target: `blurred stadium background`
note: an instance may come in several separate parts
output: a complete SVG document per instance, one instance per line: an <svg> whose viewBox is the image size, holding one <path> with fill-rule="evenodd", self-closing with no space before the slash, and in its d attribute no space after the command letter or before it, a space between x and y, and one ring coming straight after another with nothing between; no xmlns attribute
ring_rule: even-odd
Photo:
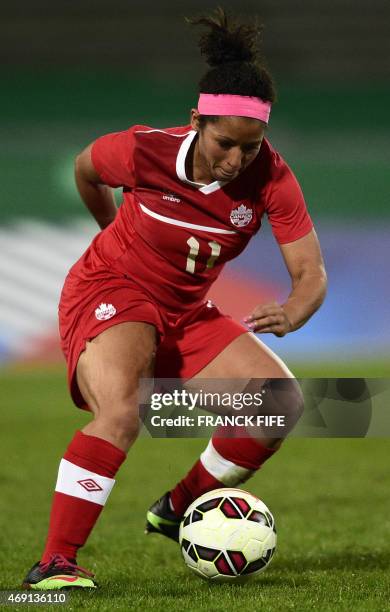
<svg viewBox="0 0 390 612"><path fill-rule="evenodd" d="M183 16L214 8L214 4L203 0L165 3L89 0L60 3L21 0L2 7L0 46L2 94L0 98L1 137L0 142L1 191L0 224L0 363L60 361L56 322L58 296L67 270L87 246L97 228L81 204L73 183L73 160L77 152L102 133L123 129L136 122L160 127L185 124L196 101L197 82L205 67L196 46L196 33L184 23ZM265 23L264 49L279 89L279 101L273 110L269 138L293 168L301 184L322 244L329 277L329 295L320 312L301 330L282 340L268 336L264 340L284 358L299 362L382 362L378 375L385 375L390 337L390 285L388 279L390 212L389 200L390 50L388 31L390 8L389 0L317 0L264 0L260 2L244 0L223 5L250 20L257 13ZM211 295L228 312L241 319L257 302L272 297L284 299L290 284L278 251L266 223L245 253L227 269Z"/></svg>

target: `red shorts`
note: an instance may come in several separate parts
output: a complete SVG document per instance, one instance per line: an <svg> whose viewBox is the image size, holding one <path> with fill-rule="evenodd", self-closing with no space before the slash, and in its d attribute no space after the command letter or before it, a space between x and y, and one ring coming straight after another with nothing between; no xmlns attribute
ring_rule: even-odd
<svg viewBox="0 0 390 612"><path fill-rule="evenodd" d="M132 281L125 277L96 274L94 278L81 279L70 272L65 282L59 306L59 324L62 348L68 365L68 382L73 401L79 408L87 408L78 387L76 377L76 369L79 357L87 342L108 328L123 322L139 321L154 325L158 333L158 347L156 357L155 378L178 378L189 379L200 371L229 344L238 336L247 332L246 328L220 312L216 306L209 301L199 305L184 314L169 313Z"/></svg>

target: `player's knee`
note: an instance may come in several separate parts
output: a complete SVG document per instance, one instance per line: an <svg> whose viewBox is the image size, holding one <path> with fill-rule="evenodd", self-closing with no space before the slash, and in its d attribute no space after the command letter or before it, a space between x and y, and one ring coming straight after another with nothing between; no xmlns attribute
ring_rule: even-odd
<svg viewBox="0 0 390 612"><path fill-rule="evenodd" d="M290 389L289 391L291 399L291 408L290 406L291 415L296 423L302 415L304 410L304 398L302 390L298 382L294 379L289 379L290 383Z"/></svg>
<svg viewBox="0 0 390 612"><path fill-rule="evenodd" d="M115 438L122 439L130 442L136 439L138 435L140 426L138 410L127 405L122 407L117 407L110 412L100 413L100 415L95 419L98 420L106 432Z"/></svg>
<svg viewBox="0 0 390 612"><path fill-rule="evenodd" d="M118 433L130 440L134 439L138 436L140 425L138 411L134 412L130 412L121 414L114 415L111 421L111 427L115 429Z"/></svg>
<svg viewBox="0 0 390 612"><path fill-rule="evenodd" d="M139 429L139 414L137 393L135 384L122 385L117 382L117 384L104 386L97 390L95 394L96 404L95 419L99 419L101 425L104 425L105 430L115 437L120 437L130 441L137 437Z"/></svg>
<svg viewBox="0 0 390 612"><path fill-rule="evenodd" d="M101 415L105 417L116 414L124 414L138 407L138 380L134 379L126 378L117 374L116 376L110 376L106 375L103 379L93 381L89 386L86 401L90 406L95 415Z"/></svg>
<svg viewBox="0 0 390 612"><path fill-rule="evenodd" d="M274 379L268 379L263 387L263 403L262 410L271 414L283 415L288 426L290 430L297 422L303 413L304 407L304 397L300 386L296 379L292 378L276 378Z"/></svg>

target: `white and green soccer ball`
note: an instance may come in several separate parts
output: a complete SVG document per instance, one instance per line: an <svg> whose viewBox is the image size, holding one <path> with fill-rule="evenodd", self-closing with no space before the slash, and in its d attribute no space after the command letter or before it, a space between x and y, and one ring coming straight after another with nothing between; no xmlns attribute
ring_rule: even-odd
<svg viewBox="0 0 390 612"><path fill-rule="evenodd" d="M271 560L275 550L277 538L274 519L269 509L260 499L245 491L233 488L223 488L213 490L201 496L187 508L180 526L179 540L184 560L187 566L201 577L215 581L240 581L256 576L265 570Z"/></svg>

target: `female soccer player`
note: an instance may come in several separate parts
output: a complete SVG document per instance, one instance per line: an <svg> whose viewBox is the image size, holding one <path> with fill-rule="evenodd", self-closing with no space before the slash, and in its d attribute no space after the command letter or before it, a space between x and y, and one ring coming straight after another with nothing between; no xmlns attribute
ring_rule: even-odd
<svg viewBox="0 0 390 612"><path fill-rule="evenodd" d="M288 413L297 419L302 409L302 397L289 369L251 332L272 333L280 337L301 327L321 305L325 294L326 278L319 244L297 182L287 164L264 137L275 93L272 78L256 55L257 28L231 22L221 10L213 16L194 21L209 28L199 41L210 68L201 80L198 108L192 109L190 126L159 129L136 125L126 131L105 135L87 147L76 159L76 182L82 198L102 229L83 256L70 270L62 292L59 311L62 346L67 360L71 395L77 407L90 409L94 417L71 441L60 464L46 544L41 560L31 569L23 584L29 588L96 587L91 574L76 566L76 552L85 543L113 487L115 475L138 434L139 422L137 395L140 378L152 376L187 379L194 385L198 378L267 379L272 388L272 379L285 379L289 388ZM244 327L223 314L204 298L226 262L238 255L258 230L266 213L292 280L291 292L284 305L274 302L255 306ZM228 438L215 435L187 476L153 505L147 515L147 531L156 531L176 540L180 519L186 507L203 492L223 486L237 486L259 468L280 446L279 438ZM123 202L118 211L111 188L123 186Z"/></svg>

